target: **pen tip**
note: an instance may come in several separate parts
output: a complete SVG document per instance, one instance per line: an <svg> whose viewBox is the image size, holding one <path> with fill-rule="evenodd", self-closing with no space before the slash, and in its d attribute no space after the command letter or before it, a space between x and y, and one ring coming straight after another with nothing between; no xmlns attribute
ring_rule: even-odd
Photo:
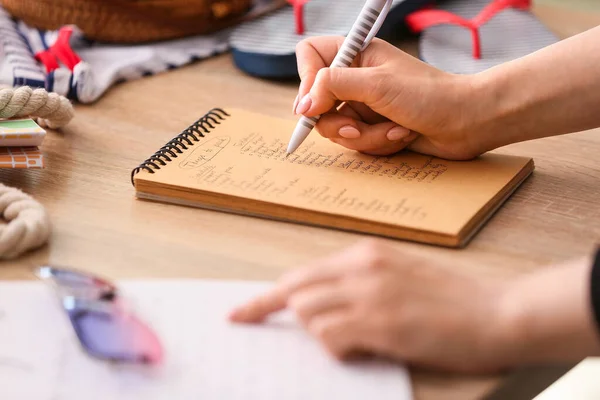
<svg viewBox="0 0 600 400"><path fill-rule="evenodd" d="M290 153L286 153L285 159L286 158L287 159L289 157Z"/></svg>

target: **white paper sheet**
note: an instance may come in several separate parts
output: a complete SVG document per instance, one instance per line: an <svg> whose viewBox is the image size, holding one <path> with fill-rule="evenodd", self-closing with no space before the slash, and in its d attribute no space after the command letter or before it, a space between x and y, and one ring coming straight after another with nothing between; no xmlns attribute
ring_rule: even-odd
<svg viewBox="0 0 600 400"><path fill-rule="evenodd" d="M582 361L533 399L534 400L562 400L566 399L589 400L596 400L600 399L600 382L597 380L600 375L600 358L596 357L589 357Z"/></svg>
<svg viewBox="0 0 600 400"><path fill-rule="evenodd" d="M119 286L138 314L155 328L162 340L165 351L165 361L159 369L116 366L89 357L80 348L68 321L51 289L42 282L0 282L0 399L15 400L137 400L171 399L175 400L236 399L346 399L411 400L412 394L408 372L401 366L375 361L352 364L341 363L332 358L287 315L283 314L262 325L236 325L228 322L226 316L231 309L268 287L267 283L188 280L122 281Z"/></svg>

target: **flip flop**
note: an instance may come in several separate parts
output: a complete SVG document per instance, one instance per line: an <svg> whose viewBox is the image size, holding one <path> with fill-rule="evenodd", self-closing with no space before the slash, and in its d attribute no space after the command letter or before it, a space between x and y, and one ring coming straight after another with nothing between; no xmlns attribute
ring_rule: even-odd
<svg viewBox="0 0 600 400"><path fill-rule="evenodd" d="M314 36L335 35L345 36L349 33L364 4L364 0L287 0L294 6L284 8L261 18L242 24L234 29L230 38L230 44L235 65L248 74L264 78L298 78L295 50L296 45L303 39ZM404 20L407 15L430 3L432 0L394 0L386 19L377 36L386 40L404 26Z"/></svg>
<svg viewBox="0 0 600 400"><path fill-rule="evenodd" d="M415 33L421 33L419 48L420 58L431 65L448 72L464 74L480 72L492 67L527 55L559 41L557 37L530 12L531 0L468 0L445 1L438 10L434 8L416 11L407 17L406 22Z"/></svg>

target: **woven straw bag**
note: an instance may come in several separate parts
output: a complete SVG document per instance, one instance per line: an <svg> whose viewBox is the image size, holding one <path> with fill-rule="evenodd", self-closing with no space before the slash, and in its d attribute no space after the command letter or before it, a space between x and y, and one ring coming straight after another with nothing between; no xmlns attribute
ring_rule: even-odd
<svg viewBox="0 0 600 400"><path fill-rule="evenodd" d="M179 38L192 35L207 34L234 25L251 8L252 0L0 0L0 2L7 12L31 26L39 29L52 30L68 24L76 25L89 39L117 43L135 43Z"/></svg>

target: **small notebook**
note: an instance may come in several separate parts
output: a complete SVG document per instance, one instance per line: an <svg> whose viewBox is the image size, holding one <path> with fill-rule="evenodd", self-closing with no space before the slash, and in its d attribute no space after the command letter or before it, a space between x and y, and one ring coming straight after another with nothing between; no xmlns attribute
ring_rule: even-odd
<svg viewBox="0 0 600 400"><path fill-rule="evenodd" d="M36 147L0 147L0 169L5 168L27 169L28 168L44 168L44 158L42 152Z"/></svg>
<svg viewBox="0 0 600 400"><path fill-rule="evenodd" d="M138 198L359 232L453 247L463 247L533 170L534 164L531 158L488 153L472 161L448 161L425 155L403 152L387 157L375 157L345 149L313 132L296 152L286 158L286 147L296 122L292 120L275 118L238 109L213 109L190 126L132 171L131 178Z"/></svg>
<svg viewBox="0 0 600 400"><path fill-rule="evenodd" d="M18 119L16 120L0 120L0 147L33 147L41 145L47 132L39 126L33 119Z"/></svg>
<svg viewBox="0 0 600 400"><path fill-rule="evenodd" d="M358 400L373 398L380 400L413 400L413 393L409 372L402 364L374 359L343 363L336 360L287 313L274 315L263 324L241 325L230 323L227 318L232 309L269 289L270 284L265 282L183 280L117 281L128 307L149 324L159 337L164 351L164 362L154 368L135 368L99 361L90 357L81 349L68 319L62 310L52 289L40 282L0 282L0 399L5 400L231 400L331 400L335 399Z"/></svg>

